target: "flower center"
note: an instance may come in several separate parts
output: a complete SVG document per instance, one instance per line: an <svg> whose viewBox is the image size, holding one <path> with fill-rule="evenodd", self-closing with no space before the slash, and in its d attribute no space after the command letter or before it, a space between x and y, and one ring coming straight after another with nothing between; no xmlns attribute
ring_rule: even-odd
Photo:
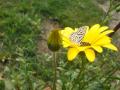
<svg viewBox="0 0 120 90"><path fill-rule="evenodd" d="M90 43L86 42L82 42L81 41L80 46L90 46Z"/></svg>

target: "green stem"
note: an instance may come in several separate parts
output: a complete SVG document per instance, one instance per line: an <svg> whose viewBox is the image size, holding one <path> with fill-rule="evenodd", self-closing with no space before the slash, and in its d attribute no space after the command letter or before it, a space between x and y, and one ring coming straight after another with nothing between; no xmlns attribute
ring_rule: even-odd
<svg viewBox="0 0 120 90"><path fill-rule="evenodd" d="M82 90L84 87L85 80L84 79L85 65L85 60L82 60L82 62L81 73L79 77L79 78L81 82L79 82L79 84L80 90Z"/></svg>
<svg viewBox="0 0 120 90"><path fill-rule="evenodd" d="M75 85L78 83L79 85L79 89L82 90L84 86L84 82L86 82L84 80L85 61L83 57L82 59L79 60L82 60L82 62L79 62L79 63L81 67L80 67L80 71L77 77L75 80L74 84L73 84L73 86L71 90L74 90ZM78 79L79 79L79 80ZM79 82L78 82L79 81Z"/></svg>
<svg viewBox="0 0 120 90"><path fill-rule="evenodd" d="M56 84L57 76L56 78L57 72L57 67L56 58L57 60L56 56L56 52L53 52L53 63L54 75L53 86L53 90L56 90Z"/></svg>
<svg viewBox="0 0 120 90"><path fill-rule="evenodd" d="M102 25L105 25L108 21L110 19L108 19L110 16L112 5L112 0L110 0L109 3L110 3L109 8L105 15L103 19Z"/></svg>

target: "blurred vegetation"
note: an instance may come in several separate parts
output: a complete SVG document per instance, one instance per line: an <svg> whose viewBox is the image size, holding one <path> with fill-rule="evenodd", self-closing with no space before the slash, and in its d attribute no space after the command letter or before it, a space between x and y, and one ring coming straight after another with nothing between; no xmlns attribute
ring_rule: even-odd
<svg viewBox="0 0 120 90"><path fill-rule="evenodd" d="M42 26L41 25L45 18L46 19L53 19L58 21L61 26L66 26L77 27L83 25L91 25L95 23L99 23L102 21L102 17L104 13L98 6L94 4L92 0L0 0L0 90L43 90L43 88L47 85L51 85L53 80L52 61L52 59L51 54L46 53L40 54L37 51L37 47L39 40ZM115 69L115 73L118 69L120 64L119 63L116 59L116 58L118 54L114 53L111 51L106 50L103 55L98 55L98 60L93 64L87 63L89 67L86 67L85 74L84 73L86 79L84 80L91 80L90 84L86 83L86 87L83 87L83 90L110 90L111 87L112 89L111 90L115 90L113 85L112 88L111 86L114 80L118 80L115 85L119 86L120 82L119 84L120 77L113 77L107 81L104 79L109 76L103 76L109 73L111 74L114 70L112 69ZM73 62L67 62L67 60L66 55L62 53L63 54L60 53L59 57L60 56L58 64L58 78L57 82L59 88L62 88L62 90L71 90L74 81L75 81L79 71L78 67L82 67L78 65L79 61L80 60L76 60ZM75 82L75 87L73 90L78 90L79 87L78 82ZM92 78L94 74L99 76L96 78ZM104 84L103 81L105 81L106 82ZM104 88L108 88L109 89L104 89Z"/></svg>
<svg viewBox="0 0 120 90"><path fill-rule="evenodd" d="M50 18L53 18L58 20L60 24L62 24L64 26L71 26L76 27L74 26L79 27L80 25L84 25L88 24L89 25L94 23L92 22L96 23L99 23L101 20L100 19L103 14L102 10L97 7L92 1L88 0L73 0L75 1L71 0L51 0L47 1L49 0L44 1L46 0L41 0L41 1L38 6L40 6L39 11L40 9L41 14Z"/></svg>

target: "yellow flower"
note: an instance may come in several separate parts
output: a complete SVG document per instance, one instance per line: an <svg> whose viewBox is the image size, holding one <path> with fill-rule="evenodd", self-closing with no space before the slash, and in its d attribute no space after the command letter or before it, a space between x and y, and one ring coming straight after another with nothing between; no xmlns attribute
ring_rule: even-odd
<svg viewBox="0 0 120 90"><path fill-rule="evenodd" d="M77 44L70 39L71 35L77 31L78 30L77 27L74 31L72 28L68 27L67 27L63 30L60 31L60 33L62 37L62 41L63 47L68 48L68 51L67 56L69 61L72 61L78 54L78 53L83 51L83 53L84 51L87 58L90 62L93 62L95 59L95 51L100 52L98 53L102 53L103 51L102 47L104 47L117 51L117 49L111 42L112 39L107 35L113 32L113 30L109 30L107 26L102 26L101 28L99 24L96 24L94 25L89 29L88 25L87 27L86 25L87 28L86 32L84 36L81 41L82 42L81 44ZM82 44L83 42L83 46Z"/></svg>
<svg viewBox="0 0 120 90"><path fill-rule="evenodd" d="M47 42L48 46L48 48L52 51L58 51L60 49L61 43L61 37L59 31L60 30L52 30L49 35L48 38Z"/></svg>

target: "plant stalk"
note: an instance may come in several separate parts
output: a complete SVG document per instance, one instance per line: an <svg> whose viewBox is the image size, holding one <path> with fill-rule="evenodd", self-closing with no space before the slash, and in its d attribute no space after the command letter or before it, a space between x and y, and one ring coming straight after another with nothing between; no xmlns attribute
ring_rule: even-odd
<svg viewBox="0 0 120 90"><path fill-rule="evenodd" d="M79 60L83 60L80 62L79 63L81 67L80 66L80 71L78 75L74 81L75 81L73 85L71 90L74 90L75 85L78 84L79 84L79 88L80 90L84 88L84 82L85 84L84 77L85 66L86 62L85 63L84 58L83 58ZM79 81L79 82L76 81L80 80Z"/></svg>
<svg viewBox="0 0 120 90"><path fill-rule="evenodd" d="M112 37L115 33L116 32L120 29L120 21L114 28L113 30L115 31L108 36Z"/></svg>
<svg viewBox="0 0 120 90"><path fill-rule="evenodd" d="M109 5L110 3L108 10L103 18L103 22L102 23L103 25L107 23L109 19L108 19L110 16L110 14L112 10L111 11L112 5L112 0L109 0Z"/></svg>
<svg viewBox="0 0 120 90"><path fill-rule="evenodd" d="M80 90L83 90L85 81L84 78L85 80L84 76L85 72L85 63L86 65L85 59L82 59L82 65L80 74L79 78L81 82L79 82L79 84Z"/></svg>
<svg viewBox="0 0 120 90"><path fill-rule="evenodd" d="M53 90L56 90L56 85L57 75L56 77L57 73L57 64L56 59L57 59L56 55L57 57L56 52L53 52L53 65L54 75L53 86Z"/></svg>

